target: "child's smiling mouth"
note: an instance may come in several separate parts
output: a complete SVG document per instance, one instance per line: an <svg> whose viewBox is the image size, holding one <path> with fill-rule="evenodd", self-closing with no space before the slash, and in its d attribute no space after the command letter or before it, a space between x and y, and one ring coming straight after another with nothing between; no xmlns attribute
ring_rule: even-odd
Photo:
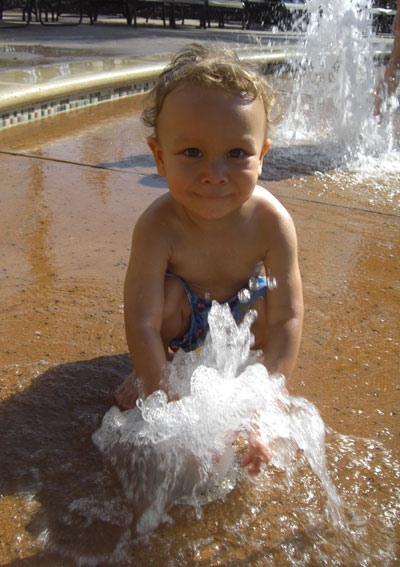
<svg viewBox="0 0 400 567"><path fill-rule="evenodd" d="M231 196L231 192L224 192L220 190L216 191L202 191L194 192L194 195L199 198L208 200L212 200L225 199Z"/></svg>

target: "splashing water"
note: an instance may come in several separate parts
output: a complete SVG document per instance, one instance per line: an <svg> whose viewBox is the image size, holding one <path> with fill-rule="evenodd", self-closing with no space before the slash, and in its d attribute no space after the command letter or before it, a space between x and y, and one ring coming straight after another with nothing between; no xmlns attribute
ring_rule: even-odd
<svg viewBox="0 0 400 567"><path fill-rule="evenodd" d="M286 391L283 376L271 376L259 361L260 353L249 353L252 339L250 328L255 316L253 312L247 314L242 324L237 326L228 307L214 303L209 316L210 331L200 354L179 352L170 366L166 386L169 396L178 395L180 400L168 402L167 394L161 390L140 401L135 409L122 412L114 406L104 417L102 425L92 439L116 471L122 483L125 497L135 516L137 535L145 534L168 519L167 511L174 503L184 502L197 506L222 496L232 489L243 470L235 458L235 440L245 440L258 434L271 451L270 465L286 471L295 458L298 448L302 451L313 471L318 476L327 495L327 513L334 524L341 525L340 499L328 475L326 467L324 441L325 428L317 409L305 399L290 397Z"/></svg>
<svg viewBox="0 0 400 567"><path fill-rule="evenodd" d="M304 53L290 98L289 107L279 131L279 138L291 144L319 143L320 158L324 161L323 152L328 153L330 162L336 167L344 165L370 173L379 171L399 173L400 159L394 125L395 112L399 107L397 95L393 96L382 105L382 117L374 117L374 105L377 81L374 70L374 37L372 31L370 9L372 4L369 0L360 3L353 0L336 0L321 2L317 0L305 0L310 19L304 39Z"/></svg>

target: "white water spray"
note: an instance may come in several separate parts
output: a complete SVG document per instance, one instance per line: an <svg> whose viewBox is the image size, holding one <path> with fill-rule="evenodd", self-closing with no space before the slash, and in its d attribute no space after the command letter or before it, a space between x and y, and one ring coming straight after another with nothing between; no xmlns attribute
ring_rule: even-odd
<svg viewBox="0 0 400 567"><path fill-rule="evenodd" d="M93 440L116 471L122 483L125 498L131 505L135 518L137 534L145 534L167 519L167 511L174 503L185 502L197 506L229 491L244 471L235 458L235 441L258 435L271 451L270 465L285 470L296 457L297 450L302 450L314 472L319 478L328 498L327 511L334 522L341 524L340 500L326 470L324 439L325 428L316 408L308 400L288 396L283 376L271 376L259 361L259 355L250 352L252 338L250 328L254 315L251 311L238 328L228 307L214 303L209 316L210 331L200 354L179 352L171 365L166 389L170 395L179 394L180 400L169 402L165 392L158 391L139 403L135 409L123 412L114 407L105 415L101 428L93 435Z"/></svg>
<svg viewBox="0 0 400 567"><path fill-rule="evenodd" d="M290 98L290 104L279 132L279 138L289 143L303 143L320 144L320 153L327 151L337 166L347 164L358 169L371 170L371 159L377 169L384 162L384 169L395 167L398 172L400 163L397 141L394 134L393 119L399 105L396 95L383 104L381 117L374 116L374 108L377 80L374 68L374 39L371 22L371 0L360 2L354 0L305 0L310 18L304 42L304 53Z"/></svg>

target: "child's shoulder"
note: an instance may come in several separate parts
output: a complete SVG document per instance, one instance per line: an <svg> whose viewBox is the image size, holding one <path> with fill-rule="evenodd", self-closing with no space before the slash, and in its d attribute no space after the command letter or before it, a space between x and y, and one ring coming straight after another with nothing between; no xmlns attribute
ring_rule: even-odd
<svg viewBox="0 0 400 567"><path fill-rule="evenodd" d="M257 186L253 194L255 201L254 213L256 221L254 224L258 227L259 232L271 246L287 248L288 244L291 246L296 246L297 239L295 226L292 218L290 214L280 201L264 188Z"/></svg>
<svg viewBox="0 0 400 567"><path fill-rule="evenodd" d="M276 218L274 219L290 218L290 214L280 201L270 192L266 189L262 187L257 185L253 193L252 199L253 201L255 213L260 215L269 217L271 219Z"/></svg>
<svg viewBox="0 0 400 567"><path fill-rule="evenodd" d="M161 238L166 238L173 230L176 224L179 213L169 193L165 193L152 202L140 215L135 224L134 233L143 237L146 238L146 235L150 234L154 237Z"/></svg>
<svg viewBox="0 0 400 567"><path fill-rule="evenodd" d="M137 222L139 222L142 224L152 223L156 221L163 220L163 225L172 217L176 215L176 208L172 199L169 192L163 194L152 202L141 214Z"/></svg>

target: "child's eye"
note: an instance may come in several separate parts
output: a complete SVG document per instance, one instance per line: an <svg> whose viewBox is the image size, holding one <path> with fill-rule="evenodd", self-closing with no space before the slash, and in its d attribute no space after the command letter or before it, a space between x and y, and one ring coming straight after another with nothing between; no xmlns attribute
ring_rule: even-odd
<svg viewBox="0 0 400 567"><path fill-rule="evenodd" d="M234 148L228 152L230 157L235 158L241 158L245 156L246 154L247 153L243 150L239 148Z"/></svg>
<svg viewBox="0 0 400 567"><path fill-rule="evenodd" d="M201 157L201 151L197 148L188 148L184 150L184 154L188 157L193 158Z"/></svg>

